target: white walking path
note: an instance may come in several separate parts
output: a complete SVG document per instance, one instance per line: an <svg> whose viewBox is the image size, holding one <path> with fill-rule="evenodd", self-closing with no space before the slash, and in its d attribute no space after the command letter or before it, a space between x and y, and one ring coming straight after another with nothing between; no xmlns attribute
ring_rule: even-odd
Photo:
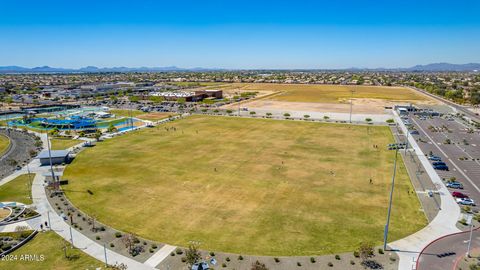
<svg viewBox="0 0 480 270"><path fill-rule="evenodd" d="M170 253L174 251L176 248L176 246L166 245L160 249L152 256L146 261L145 260L144 264L154 267L159 264L166 258L170 255Z"/></svg>
<svg viewBox="0 0 480 270"><path fill-rule="evenodd" d="M437 188L441 199L441 209L435 218L423 229L405 238L389 243L390 248L398 250L399 260L399 270L410 270L415 269L415 263L421 250L434 240L442 236L461 231L455 226L461 214L460 208L453 198L443 182L430 163L418 145L413 136L409 136L408 141L409 145L415 150L420 161L433 182ZM406 135L408 130L396 112L394 112L394 118Z"/></svg>

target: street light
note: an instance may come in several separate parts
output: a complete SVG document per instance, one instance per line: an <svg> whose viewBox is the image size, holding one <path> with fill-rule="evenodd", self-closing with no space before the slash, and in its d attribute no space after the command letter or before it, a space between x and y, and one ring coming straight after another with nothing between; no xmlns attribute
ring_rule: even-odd
<svg viewBox="0 0 480 270"><path fill-rule="evenodd" d="M387 251L387 247L388 233L390 220L392 203L393 197L394 188L396 172L397 159L398 155L398 144L396 144L395 151L394 165L393 170L392 181L389 199L389 204L387 216L387 220L385 225L384 236L384 242L383 249Z"/></svg>
<svg viewBox="0 0 480 270"><path fill-rule="evenodd" d="M352 123L352 117L353 101L353 95L355 91L355 90L352 89L351 92L350 107L349 123Z"/></svg>

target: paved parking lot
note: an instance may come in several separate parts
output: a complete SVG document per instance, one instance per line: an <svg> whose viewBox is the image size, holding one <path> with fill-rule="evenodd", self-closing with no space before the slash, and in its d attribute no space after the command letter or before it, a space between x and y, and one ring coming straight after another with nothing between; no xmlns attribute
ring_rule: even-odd
<svg viewBox="0 0 480 270"><path fill-rule="evenodd" d="M480 203L480 134L477 130L473 132L458 119L454 118L447 119L442 117L427 117L425 118L409 115L408 120L411 124L411 129L419 131L418 134L409 134L409 136L413 136L424 153L427 154L432 153L442 159L449 167L449 171L437 171L440 177L447 180L453 177L463 184L464 190L458 190L450 189L450 192L459 191L467 195L477 203ZM465 255L469 233L465 233L443 238L429 245L422 253L418 259L418 269L427 269L431 270L442 269L455 269L457 262ZM473 234L472 248L477 248L480 246L478 231ZM479 206L472 207L473 212L478 212ZM450 254L446 256L438 256L446 253Z"/></svg>
<svg viewBox="0 0 480 270"><path fill-rule="evenodd" d="M437 171L440 177L447 179L454 177L465 186L461 192L467 195L476 202L480 202L480 135L477 130L473 133L468 133L468 128L455 119L449 120L439 117L427 118L423 120L415 116L410 116L409 119L413 126L419 133L418 135L409 135L415 137L419 145L422 149L424 153L431 153L442 158L449 168L449 171ZM478 205L473 209L478 211Z"/></svg>

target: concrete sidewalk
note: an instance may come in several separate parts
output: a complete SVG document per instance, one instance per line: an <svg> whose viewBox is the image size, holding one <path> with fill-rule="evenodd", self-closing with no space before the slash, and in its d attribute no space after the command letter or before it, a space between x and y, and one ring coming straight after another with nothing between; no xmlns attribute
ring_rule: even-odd
<svg viewBox="0 0 480 270"><path fill-rule="evenodd" d="M442 236L461 231L455 226L460 217L461 212L460 208L453 198L448 190L416 142L413 136L409 136L408 141L409 145L413 148L424 168L437 188L440 195L441 201L440 205L441 209L436 217L423 229L405 238L389 243L390 248L398 251L399 259L399 270L410 270L415 269L415 263L422 249L434 240ZM406 135L408 131L401 119L395 111L394 118Z"/></svg>

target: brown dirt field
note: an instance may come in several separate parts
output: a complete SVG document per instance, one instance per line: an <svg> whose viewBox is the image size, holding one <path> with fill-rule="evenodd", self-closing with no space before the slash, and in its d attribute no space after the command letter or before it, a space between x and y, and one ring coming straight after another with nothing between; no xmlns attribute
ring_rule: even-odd
<svg viewBox="0 0 480 270"><path fill-rule="evenodd" d="M321 112L344 113L349 113L350 109L350 103L321 103L299 102L278 101L266 99L261 99L243 103L241 106L252 109L257 108L268 110L303 111ZM397 103L383 100L369 99L353 99L353 113L378 114L385 114L385 106L392 106ZM221 107L225 109L237 108L238 104L231 104Z"/></svg>
<svg viewBox="0 0 480 270"><path fill-rule="evenodd" d="M254 91L260 89L273 93L278 92L278 95L274 95L263 99L259 97L250 101L243 102L241 106L253 109L255 108L267 110L306 111L319 112L348 113L350 110L350 98L343 95L344 90L356 86L320 85L258 84L232 84L223 86L224 92L231 92ZM407 104L411 102L415 104L436 105L437 101L425 95L412 91L405 91L407 88L397 87L388 87L360 86L356 88L360 94L362 90L367 97L353 98L353 113L372 114L385 114L385 107L391 107L397 104ZM221 108L228 109L237 108L239 104L229 104ZM392 92L391 100L387 92L393 90L401 90L401 93ZM332 91L326 91L331 88Z"/></svg>
<svg viewBox="0 0 480 270"><path fill-rule="evenodd" d="M0 208L0 220L2 220L7 217L10 213L10 210L2 208L1 210Z"/></svg>

